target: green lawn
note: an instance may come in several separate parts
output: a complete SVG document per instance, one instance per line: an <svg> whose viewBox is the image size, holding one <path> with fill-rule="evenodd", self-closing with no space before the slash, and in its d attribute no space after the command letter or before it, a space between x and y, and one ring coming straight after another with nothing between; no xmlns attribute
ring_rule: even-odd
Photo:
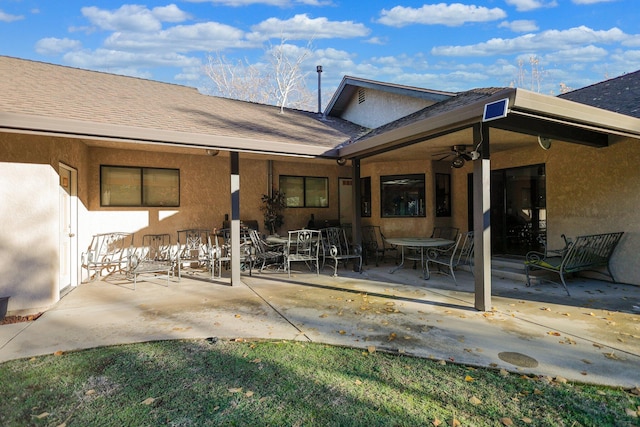
<svg viewBox="0 0 640 427"><path fill-rule="evenodd" d="M0 426L44 425L51 426L158 426L242 425L315 426L435 426L439 425L484 426L640 426L638 389L626 390L569 383L559 380L530 377L498 370L480 369L399 355L314 344L277 341L232 341L195 340L158 342L102 348L0 363Z"/></svg>

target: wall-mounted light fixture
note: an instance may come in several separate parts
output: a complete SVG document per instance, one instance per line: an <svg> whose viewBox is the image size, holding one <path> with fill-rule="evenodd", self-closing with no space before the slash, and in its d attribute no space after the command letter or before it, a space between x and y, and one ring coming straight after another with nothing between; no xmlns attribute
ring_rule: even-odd
<svg viewBox="0 0 640 427"><path fill-rule="evenodd" d="M346 164L347 160L348 159L342 158L340 158L336 160L337 164L341 166L344 166Z"/></svg>
<svg viewBox="0 0 640 427"><path fill-rule="evenodd" d="M214 149L207 149L206 152L207 155L212 156L217 156L219 154L220 150Z"/></svg>
<svg viewBox="0 0 640 427"><path fill-rule="evenodd" d="M551 146L551 140L550 138L539 135L538 138L538 142L541 148L545 150L548 150Z"/></svg>

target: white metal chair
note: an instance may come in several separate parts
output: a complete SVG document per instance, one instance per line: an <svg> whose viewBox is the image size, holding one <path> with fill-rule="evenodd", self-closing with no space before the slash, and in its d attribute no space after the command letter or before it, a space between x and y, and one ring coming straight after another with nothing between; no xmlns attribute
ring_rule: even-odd
<svg viewBox="0 0 640 427"><path fill-rule="evenodd" d="M353 250L350 249L350 246L343 228L335 227L321 229L324 251L323 258L331 258L334 262L334 272L333 277L337 276L337 269L340 262L347 264L349 260L354 260L354 271L356 268L356 262L358 262L357 272L362 272L362 248L358 245L354 246Z"/></svg>
<svg viewBox="0 0 640 427"><path fill-rule="evenodd" d="M285 253L286 265L289 277L291 276L291 262L304 262L310 269L315 266L317 275L319 275L319 262L321 243L321 235L320 231L303 229L305 230L301 230L289 231L288 236L289 237Z"/></svg>

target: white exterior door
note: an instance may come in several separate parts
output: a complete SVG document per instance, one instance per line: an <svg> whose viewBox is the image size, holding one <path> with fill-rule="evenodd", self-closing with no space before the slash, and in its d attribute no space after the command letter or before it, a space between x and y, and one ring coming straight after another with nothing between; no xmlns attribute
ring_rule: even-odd
<svg viewBox="0 0 640 427"><path fill-rule="evenodd" d="M77 284L78 259L77 252L77 171L65 165L59 164L59 177L60 181L59 190L59 216L60 220L59 231L59 257L60 261L59 272L59 291L62 292Z"/></svg>

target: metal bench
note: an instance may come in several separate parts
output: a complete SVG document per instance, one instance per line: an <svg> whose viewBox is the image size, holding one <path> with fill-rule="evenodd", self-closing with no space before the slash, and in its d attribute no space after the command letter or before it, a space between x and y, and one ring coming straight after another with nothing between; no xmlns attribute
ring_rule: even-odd
<svg viewBox="0 0 640 427"><path fill-rule="evenodd" d="M168 234L148 234L143 236L143 247L132 249L128 257L128 262L126 272L128 278L133 280L135 291L137 284L138 276L142 274L152 274L156 276L161 273L166 274L167 284L167 288L169 285L169 278L174 275L179 268L179 245L172 245L170 235Z"/></svg>
<svg viewBox="0 0 640 427"><path fill-rule="evenodd" d="M113 232L94 235L87 251L81 254L81 267L87 271L88 279L92 278L95 280L103 274L103 271L107 275L117 272L123 271L127 265L129 252L133 245L133 233L117 232Z"/></svg>
<svg viewBox="0 0 640 427"><path fill-rule="evenodd" d="M624 232L601 234L579 236L573 241L568 242L566 250L556 251L560 255L548 256L554 252L548 250L546 255L538 252L529 252L524 263L527 281L527 286L531 286L530 272L534 270L541 270L550 271L559 274L562 283L568 295L570 295L566 285L565 275L583 271L595 271L609 276L615 284L615 279L611 271L609 263L612 255ZM606 268L606 273L597 269Z"/></svg>

